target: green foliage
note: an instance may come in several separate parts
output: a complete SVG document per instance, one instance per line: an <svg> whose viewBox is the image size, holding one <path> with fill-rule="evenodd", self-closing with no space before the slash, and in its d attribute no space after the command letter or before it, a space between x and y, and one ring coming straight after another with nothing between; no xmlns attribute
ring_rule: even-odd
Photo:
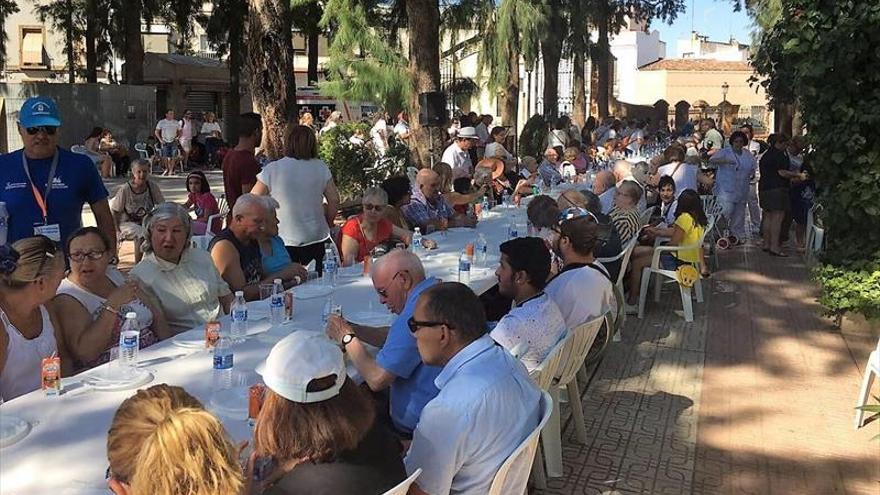
<svg viewBox="0 0 880 495"><path fill-rule="evenodd" d="M368 169L372 168L376 160L376 156L370 147L363 145L354 145L348 139L359 129L367 136L370 128L367 124L356 122L346 122L331 129L320 136L319 143L319 156L330 168L341 197L343 201L356 197L366 185L376 179Z"/></svg>
<svg viewBox="0 0 880 495"><path fill-rule="evenodd" d="M547 123L542 115L535 114L527 120L519 137L519 156L531 156L536 158L540 163L540 159L543 155L543 147L548 131Z"/></svg>
<svg viewBox="0 0 880 495"><path fill-rule="evenodd" d="M823 260L825 266L816 272L823 289L821 300L829 312L836 314L851 311L871 316L880 316L880 178L880 136L875 132L880 124L880 114L875 110L880 103L880 74L876 69L880 64L880 29L880 7L879 2L807 0L784 1L784 12L771 28L763 32L751 61L758 74L766 79L753 78L754 82L764 86L771 98L771 105L797 103L808 131L807 138L812 150L808 158L812 164L819 189L819 201L823 206L822 220L826 230L827 248Z"/></svg>
<svg viewBox="0 0 880 495"><path fill-rule="evenodd" d="M869 421L873 420L876 421L880 420L880 397L874 396L875 401L879 404L871 404L862 406L855 408L866 412L871 413L864 421ZM877 434L870 440L875 441L880 441L880 434Z"/></svg>
<svg viewBox="0 0 880 495"><path fill-rule="evenodd" d="M327 64L328 80L320 85L322 92L337 99L375 102L389 109L407 108L414 89L413 80L408 71L408 61L400 44L396 32L403 22L400 18L384 12L383 7L375 0L354 1L348 0L328 0L324 6L324 14L320 24L324 29L331 29L333 34L329 50L329 59Z"/></svg>
<svg viewBox="0 0 880 495"><path fill-rule="evenodd" d="M6 43L8 40L8 36L5 27L5 20L14 13L18 12L19 8L14 0L0 0L0 25L4 28L0 36L0 68L5 67L6 57Z"/></svg>

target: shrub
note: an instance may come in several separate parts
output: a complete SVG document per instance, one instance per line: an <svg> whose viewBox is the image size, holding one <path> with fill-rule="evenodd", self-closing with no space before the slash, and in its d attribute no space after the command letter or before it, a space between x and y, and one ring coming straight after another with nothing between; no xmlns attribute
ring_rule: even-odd
<svg viewBox="0 0 880 495"><path fill-rule="evenodd" d="M357 122L347 122L341 124L321 135L319 141L319 156L327 164L331 171L343 202L355 198L372 179L370 172L376 161L376 156L368 141L366 145L359 146L352 143L348 140L358 129L362 130L366 136L369 132L369 124Z"/></svg>

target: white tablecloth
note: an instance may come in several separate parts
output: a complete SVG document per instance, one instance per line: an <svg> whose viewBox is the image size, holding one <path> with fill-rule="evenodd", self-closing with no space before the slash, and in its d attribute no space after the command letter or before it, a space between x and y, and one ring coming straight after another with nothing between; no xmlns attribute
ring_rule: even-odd
<svg viewBox="0 0 880 495"><path fill-rule="evenodd" d="M109 493L104 477L107 466L106 447L107 432L114 413L124 399L134 394L135 390L104 392L77 386L83 375L65 378L66 393L56 397L47 397L39 390L0 405L0 414L18 416L33 425L30 433L20 441L0 450L0 493L12 495L59 493ZM494 273L497 264L499 244L506 240L510 217L517 220L521 236L526 232L525 208L502 210L497 208L490 212L490 218L480 221L476 229L458 229L426 236L438 241L438 250L419 253L429 275L448 281L457 281L457 257L466 244L475 240L478 233L484 234L488 241L490 262L473 268L470 285L479 295L496 284ZM147 386L161 382L181 386L209 407L212 396L212 355L209 351L183 348L168 339L140 352L141 367L151 371L155 378ZM250 372L266 357L273 344L292 331L322 331L321 319L324 297L306 300L295 300L294 320L290 323L249 338L235 347L234 369ZM379 302L369 277L341 278L333 296L335 302L342 305L344 315L362 312L388 312ZM246 421L219 416L235 441L250 439L251 430ZM250 302L252 316L266 315L267 301ZM252 329L269 327L267 320L251 322ZM101 373L105 367L100 367L86 373ZM203 327L190 330L203 336Z"/></svg>

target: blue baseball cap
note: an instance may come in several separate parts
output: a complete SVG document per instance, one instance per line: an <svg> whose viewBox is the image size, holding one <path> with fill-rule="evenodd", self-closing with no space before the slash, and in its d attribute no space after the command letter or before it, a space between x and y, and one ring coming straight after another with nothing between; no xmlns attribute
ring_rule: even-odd
<svg viewBox="0 0 880 495"><path fill-rule="evenodd" d="M44 96L30 97L25 101L21 108L19 118L19 124L24 128L44 126L59 127L61 123L57 106L55 102L52 98Z"/></svg>

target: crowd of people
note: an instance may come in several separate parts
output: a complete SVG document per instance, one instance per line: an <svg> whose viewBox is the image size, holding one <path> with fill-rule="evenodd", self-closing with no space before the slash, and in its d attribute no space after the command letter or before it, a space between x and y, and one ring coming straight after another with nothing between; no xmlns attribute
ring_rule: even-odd
<svg viewBox="0 0 880 495"><path fill-rule="evenodd" d="M110 198L92 159L57 147L62 121L52 99L37 96L26 101L18 119L24 148L0 157L7 186L0 194L9 211L7 243L0 248L0 395L7 401L39 388L41 359L57 354L66 377L109 361L124 315L134 311L143 348L228 314L236 291L250 301L261 299L260 285L281 279L285 289L307 282L310 271L321 273L325 253L335 250L344 266L374 259L369 274L377 299L396 316L389 327L363 326L331 314L323 334L295 332L275 345L259 369L268 390L254 433L252 452L243 470L223 425L182 388L161 384L139 391L119 407L108 435L109 483L115 493L382 493L421 468L410 494L485 493L503 461L540 422L540 391L528 376L569 331L622 305L634 312L642 269L650 264L657 241L686 248L660 257L666 270L692 264L709 277L701 241L710 221L699 193L713 190L734 245L745 238L745 217L757 172L766 251L778 257L785 214L809 195L807 164L794 168L796 145L782 134L774 134L762 155L747 125L724 140L710 119L702 121L701 135L683 133L644 164L613 156L639 156L650 145L659 146L644 122L593 121L581 130L562 117L548 131L544 157L517 157L505 148L507 129L492 125L491 116L460 116L450 140L439 163L414 175L394 175L361 194L361 212L338 223L339 195L330 170L318 156L319 134L307 118L289 129L284 157L261 166L255 155L263 129L259 114L240 116L238 143L224 154L222 170L229 217L208 222L219 210L205 173L194 169L186 178L186 203L167 202L146 160L133 161L130 179ZM480 206L528 203L529 234L498 245L497 292L505 307L497 321L487 321L487 302L465 285L429 276L417 254L408 248L414 236L454 227L476 227ZM199 132L191 120L176 121L171 110L155 129L166 161ZM118 241L135 240L136 264L127 276L115 268ZM635 242L624 294L614 293L621 269L618 254ZM387 115L380 114L370 139L387 147ZM81 227L82 205L90 204L98 226ZM410 133L405 112L390 129L405 139ZM360 386L347 377L343 353L364 380ZM209 235L208 250L193 247L193 235ZM556 199L545 193L565 182ZM327 126L339 125L340 115L330 115ZM790 215L801 225L800 211Z"/></svg>

